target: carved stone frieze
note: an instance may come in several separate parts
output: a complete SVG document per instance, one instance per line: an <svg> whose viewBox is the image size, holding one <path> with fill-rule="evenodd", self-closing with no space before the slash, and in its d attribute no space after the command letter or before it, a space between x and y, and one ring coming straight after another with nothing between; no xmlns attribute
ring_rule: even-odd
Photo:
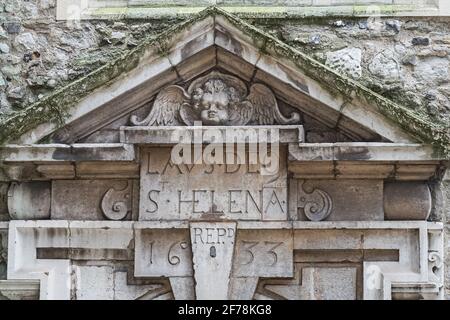
<svg viewBox="0 0 450 320"><path fill-rule="evenodd" d="M145 118L140 121L136 115L131 116L130 120L133 125L140 126L170 126L185 125L192 126L197 120L205 125L241 125L254 124L261 125L284 124L298 124L300 120L300 115L294 112L289 117L285 117L280 111L275 97L271 90L265 85L258 83L251 85L249 94L245 84L236 77L214 71L204 76L194 80L186 90L182 87L175 85L168 86L161 90L157 96L150 112Z"/></svg>

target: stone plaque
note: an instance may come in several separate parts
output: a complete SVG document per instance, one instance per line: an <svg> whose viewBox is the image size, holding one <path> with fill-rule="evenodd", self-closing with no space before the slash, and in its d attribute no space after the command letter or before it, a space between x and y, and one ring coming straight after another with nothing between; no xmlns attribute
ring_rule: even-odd
<svg viewBox="0 0 450 320"><path fill-rule="evenodd" d="M139 220L204 219L215 219L220 218L250 220L287 220L287 174L285 149L279 148L279 164L275 174L261 174L266 173L261 163L251 164L247 163L237 164L174 164L171 158L171 148L146 148L142 153L140 200Z"/></svg>

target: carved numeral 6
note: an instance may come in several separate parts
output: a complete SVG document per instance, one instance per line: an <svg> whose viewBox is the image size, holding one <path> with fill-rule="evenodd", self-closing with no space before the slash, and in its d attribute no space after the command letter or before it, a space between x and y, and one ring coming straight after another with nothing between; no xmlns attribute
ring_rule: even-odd
<svg viewBox="0 0 450 320"><path fill-rule="evenodd" d="M179 245L181 249L185 249L188 247L188 243L186 242L174 242L170 247L168 252L168 256L167 258L169 263L174 266L179 264L181 260L180 261L180 257L174 254L172 254L172 250L178 245Z"/></svg>

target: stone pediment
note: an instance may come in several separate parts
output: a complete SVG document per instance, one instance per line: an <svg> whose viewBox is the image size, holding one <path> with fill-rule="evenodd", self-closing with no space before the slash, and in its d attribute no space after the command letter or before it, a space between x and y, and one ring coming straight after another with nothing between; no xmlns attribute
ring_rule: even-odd
<svg viewBox="0 0 450 320"><path fill-rule="evenodd" d="M428 122L413 112L382 97L260 30L232 15L212 6L187 21L175 26L155 37L148 39L122 56L2 122L1 143L20 143L61 142L66 143L83 142L85 138L102 128L118 123L116 127L137 124L169 124L171 117L167 118L171 107L176 109L173 124L185 125L199 118L201 111L192 109L197 94L193 91L203 90L200 84L207 74L222 74L222 85L233 89L234 109L227 124L291 124L298 121L297 114L304 115L313 122L343 133L348 138L321 142L374 141L387 142L423 142L432 144L442 151L448 144L448 134L446 130ZM288 105L289 112L280 112L276 102ZM178 102L170 106L159 103L161 99L169 101L176 98ZM160 108L166 116L158 119L153 116ZM95 141L100 142L120 142L116 141Z"/></svg>

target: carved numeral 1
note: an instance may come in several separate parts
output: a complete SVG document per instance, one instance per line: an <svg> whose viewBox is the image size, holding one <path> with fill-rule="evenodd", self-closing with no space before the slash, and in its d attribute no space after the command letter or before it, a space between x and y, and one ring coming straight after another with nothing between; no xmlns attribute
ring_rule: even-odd
<svg viewBox="0 0 450 320"><path fill-rule="evenodd" d="M151 241L150 244L150 264L153 264L153 249L154 241Z"/></svg>

